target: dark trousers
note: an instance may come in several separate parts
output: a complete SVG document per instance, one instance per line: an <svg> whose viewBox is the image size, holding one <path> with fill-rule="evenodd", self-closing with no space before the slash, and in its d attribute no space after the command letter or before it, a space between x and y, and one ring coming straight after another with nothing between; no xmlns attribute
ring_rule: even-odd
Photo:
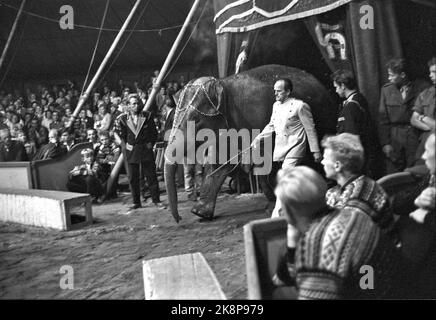
<svg viewBox="0 0 436 320"><path fill-rule="evenodd" d="M72 192L87 193L95 197L101 196L104 192L103 188L100 182L96 177L88 175L85 176L82 175L78 176L73 176L67 183L67 189Z"/></svg>
<svg viewBox="0 0 436 320"><path fill-rule="evenodd" d="M404 265L407 269L408 273L407 278L403 279L407 288L408 294L407 298L430 299L436 299L436 235L426 225L418 223L406 215L400 217L396 224L402 244L401 250L404 261Z"/></svg>
<svg viewBox="0 0 436 320"><path fill-rule="evenodd" d="M130 173L129 180L134 204L141 204L140 195L140 174L142 169L147 181L150 191L151 196L154 203L160 202L158 182L156 173L156 169L154 161L147 161L149 162L137 163L129 163L129 169Z"/></svg>

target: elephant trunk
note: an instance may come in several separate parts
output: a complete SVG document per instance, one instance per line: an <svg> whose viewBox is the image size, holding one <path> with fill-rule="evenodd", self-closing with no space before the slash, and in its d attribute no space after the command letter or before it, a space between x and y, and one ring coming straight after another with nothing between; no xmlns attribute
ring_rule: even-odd
<svg viewBox="0 0 436 320"><path fill-rule="evenodd" d="M181 220L181 218L178 213L178 207L177 189L176 185L175 176L177 168L177 163L171 163L165 160L164 170L164 174L166 189L167 191L169 204L171 213L177 223Z"/></svg>

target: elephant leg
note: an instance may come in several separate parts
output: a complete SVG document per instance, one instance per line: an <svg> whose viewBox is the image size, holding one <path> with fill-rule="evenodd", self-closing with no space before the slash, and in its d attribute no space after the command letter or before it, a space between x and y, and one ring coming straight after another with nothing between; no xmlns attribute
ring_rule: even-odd
<svg viewBox="0 0 436 320"><path fill-rule="evenodd" d="M205 219L212 220L214 216L215 205L218 193L228 173L231 166L227 166L217 171L213 175L207 176L217 167L210 165L206 165L206 170L200 195L200 199L196 205L192 208L191 212L196 215Z"/></svg>

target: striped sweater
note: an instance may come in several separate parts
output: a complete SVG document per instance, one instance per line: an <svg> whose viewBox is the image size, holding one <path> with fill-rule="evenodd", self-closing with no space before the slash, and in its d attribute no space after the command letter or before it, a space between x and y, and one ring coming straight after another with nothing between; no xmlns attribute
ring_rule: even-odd
<svg viewBox="0 0 436 320"><path fill-rule="evenodd" d="M365 212L383 229L392 229L394 222L394 220L388 195L378 183L365 175L361 175L351 179L342 187L338 185L329 189L326 194L326 202L329 207L341 209L347 207L349 201L352 200L359 201L365 203L369 209Z"/></svg>
<svg viewBox="0 0 436 320"><path fill-rule="evenodd" d="M395 277L399 276L400 264L399 253L391 239L386 236L366 212L368 208L366 204L358 201L350 201L346 208L339 210L335 210L311 225L307 232L300 239L295 252L295 279L299 294L299 299L362 299L391 298L400 293L395 287L396 282ZM361 274L363 266L369 266L374 273L374 289L361 289L361 282L365 272Z"/></svg>

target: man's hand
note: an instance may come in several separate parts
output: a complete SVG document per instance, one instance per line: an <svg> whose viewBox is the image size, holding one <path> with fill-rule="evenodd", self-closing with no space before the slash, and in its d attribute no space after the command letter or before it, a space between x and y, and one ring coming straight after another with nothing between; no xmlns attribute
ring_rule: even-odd
<svg viewBox="0 0 436 320"><path fill-rule="evenodd" d="M391 156L393 152L393 147L390 145L385 145L382 150L383 152L386 156L386 157L391 158Z"/></svg>
<svg viewBox="0 0 436 320"><path fill-rule="evenodd" d="M423 223L425 218L428 213L428 211L420 208L416 210L409 214L410 218L411 218L416 221L416 222L421 224Z"/></svg>
<svg viewBox="0 0 436 320"><path fill-rule="evenodd" d="M416 198L414 203L417 207L428 210L435 210L435 206L436 188L432 187L428 187Z"/></svg>
<svg viewBox="0 0 436 320"><path fill-rule="evenodd" d="M322 154L319 152L313 152L314 161L317 163L321 162L322 158Z"/></svg>

